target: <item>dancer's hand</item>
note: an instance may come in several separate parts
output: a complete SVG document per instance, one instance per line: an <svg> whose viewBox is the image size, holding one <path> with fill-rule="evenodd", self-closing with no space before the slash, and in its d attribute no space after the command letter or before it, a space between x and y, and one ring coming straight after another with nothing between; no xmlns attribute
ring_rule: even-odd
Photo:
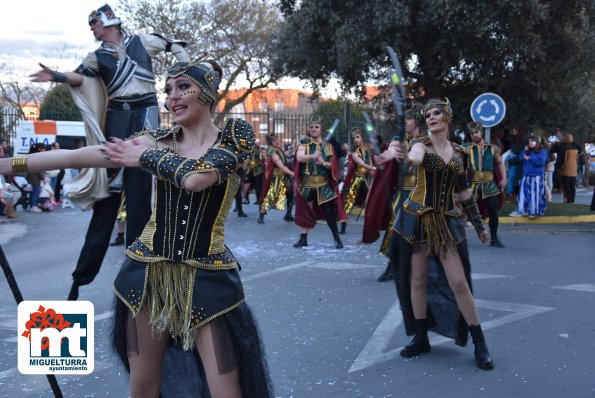
<svg viewBox="0 0 595 398"><path fill-rule="evenodd" d="M148 137L144 136L141 136L134 139L126 141L117 138L113 138L104 144L106 150L105 153L108 158L114 162L126 167L139 167L140 163L140 158L143 152L147 149L154 147L154 145Z"/></svg>
<svg viewBox="0 0 595 398"><path fill-rule="evenodd" d="M319 151L315 151L313 155L314 157L315 163L319 165L323 165L325 162L325 161L322 156L322 153Z"/></svg>
<svg viewBox="0 0 595 398"><path fill-rule="evenodd" d="M389 145L387 151L392 154L393 157L399 161L404 162L408 162L408 147L404 144L398 141L392 141Z"/></svg>
<svg viewBox="0 0 595 398"><path fill-rule="evenodd" d="M30 77L32 82L48 82L53 80L53 74L51 69L44 65L40 63L39 64L42 69L28 76Z"/></svg>

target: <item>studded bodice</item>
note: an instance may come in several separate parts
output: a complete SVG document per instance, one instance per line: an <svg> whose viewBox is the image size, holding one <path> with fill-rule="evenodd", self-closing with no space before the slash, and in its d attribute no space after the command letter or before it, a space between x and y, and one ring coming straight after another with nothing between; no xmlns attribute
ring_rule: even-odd
<svg viewBox="0 0 595 398"><path fill-rule="evenodd" d="M455 205L453 193L461 191L469 187L463 162L461 150L460 146L454 146L455 152L451 160L447 163L439 156L435 153L427 152L421 164L417 166L417 180L414 188L409 198L405 202L403 207L413 213L420 214L430 211L442 213L453 216L461 216L463 211ZM427 145L431 145L429 139L424 142Z"/></svg>
<svg viewBox="0 0 595 398"><path fill-rule="evenodd" d="M153 213L142 234L126 251L127 255L137 261L146 262L168 261L188 264L199 268L210 269L221 269L234 268L236 264L234 257L224 243L224 225L241 180L236 169L228 173L221 173L227 177L199 192L188 191L176 185L167 179L158 179L155 192ZM241 147L245 134L253 134L250 126L249 133L245 127L250 125L238 119L231 123L227 123L221 134L221 142L214 145L219 148L222 143L228 142L228 152L237 154L239 159L242 154L232 146ZM156 132L146 132L152 139L157 140L167 137L170 133L153 134ZM228 163L207 163L213 169L224 169ZM211 155L209 150L202 158L197 159L198 164ZM240 161L232 162L237 165Z"/></svg>

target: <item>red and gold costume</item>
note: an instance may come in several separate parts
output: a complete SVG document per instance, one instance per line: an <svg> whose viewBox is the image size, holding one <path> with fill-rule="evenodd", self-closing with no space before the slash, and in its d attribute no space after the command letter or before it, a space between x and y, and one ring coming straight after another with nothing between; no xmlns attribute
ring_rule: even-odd
<svg viewBox="0 0 595 398"><path fill-rule="evenodd" d="M296 224L301 227L312 229L316 224L316 220L325 220L325 216L320 206L328 202L334 201L333 206L333 210L336 221L342 221L347 219L343 209L343 204L339 194L338 185L338 169L337 160L332 145L324 142L320 143L314 142L308 138L301 141L300 144L304 146L306 155L311 155L318 151L320 151L324 160L330 162L331 166L330 170L313 162L295 162L294 167L294 171L297 183L296 200ZM313 201L313 208L310 208L306 202ZM306 200L311 198L315 200Z"/></svg>
<svg viewBox="0 0 595 398"><path fill-rule="evenodd" d="M287 166L287 162L284 151L280 148L270 148L267 153L265 178L262 192L263 194L261 201L261 212L265 214L268 209L286 210L288 204L286 200L288 191L291 189L291 180L290 176L284 173L283 170L276 166L276 165L272 158L276 154L284 166Z"/></svg>
<svg viewBox="0 0 595 398"><path fill-rule="evenodd" d="M374 164L371 148L365 145L357 147L354 153L350 155L347 174L345 178L341 195L344 205L344 211L347 215L351 213L353 206L363 206L369 191L372 185L373 177L371 171L357 163L353 157L355 153L367 165L373 166Z"/></svg>

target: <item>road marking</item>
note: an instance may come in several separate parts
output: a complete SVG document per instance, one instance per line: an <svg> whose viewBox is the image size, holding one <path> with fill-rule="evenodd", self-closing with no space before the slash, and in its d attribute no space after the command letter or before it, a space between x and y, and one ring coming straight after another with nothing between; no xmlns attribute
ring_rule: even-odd
<svg viewBox="0 0 595 398"><path fill-rule="evenodd" d="M595 293L595 284L571 284L573 285L555 286L554 288L566 290Z"/></svg>
<svg viewBox="0 0 595 398"><path fill-rule="evenodd" d="M307 261L302 263L291 265L260 273L240 278L245 282L254 280L258 279L272 275L290 270L296 269L310 265L313 261Z"/></svg>
<svg viewBox="0 0 595 398"><path fill-rule="evenodd" d="M16 373L18 373L18 368L13 368L5 371L0 372L0 380L4 380L6 378L11 376Z"/></svg>
<svg viewBox="0 0 595 398"><path fill-rule="evenodd" d="M349 373L360 370L397 358L402 347L386 351L386 350L403 321L398 299L389 310L376 329L349 370ZM476 307L513 313L488 321L482 322L482 329L486 330L500 326L552 310L555 308L530 305L475 299ZM431 345L438 345L452 340L442 336L435 336L430 339Z"/></svg>
<svg viewBox="0 0 595 398"><path fill-rule="evenodd" d="M28 230L27 225L19 223L2 223L2 233L0 237L0 245L3 245L13 239L21 237L26 235Z"/></svg>
<svg viewBox="0 0 595 398"><path fill-rule="evenodd" d="M490 279L497 278L512 278L512 276L506 275L489 274L477 273L472 273L471 278L472 276L472 280Z"/></svg>
<svg viewBox="0 0 595 398"><path fill-rule="evenodd" d="M335 270L359 269L376 268L380 267L377 265L361 263L359 264L352 263L334 262L317 262L312 264L308 265L308 267L313 268L317 268Z"/></svg>

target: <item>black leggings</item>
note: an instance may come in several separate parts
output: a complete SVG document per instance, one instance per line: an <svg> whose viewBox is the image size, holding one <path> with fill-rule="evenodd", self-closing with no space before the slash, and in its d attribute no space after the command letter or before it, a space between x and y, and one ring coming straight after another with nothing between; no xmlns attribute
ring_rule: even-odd
<svg viewBox="0 0 595 398"><path fill-rule="evenodd" d="M498 212L498 201L497 196L493 196L486 198L482 198L488 211L489 219L489 226L492 237L496 237L497 233L499 221Z"/></svg>
<svg viewBox="0 0 595 398"><path fill-rule="evenodd" d="M327 224L331 230L335 238L338 234L338 229L336 220L335 215L334 215L332 206L333 202L326 202L320 206L324 213Z"/></svg>
<svg viewBox="0 0 595 398"><path fill-rule="evenodd" d="M324 214L328 225L332 232L334 237L338 237L338 229L336 219L333 211L333 207L336 201L329 201L318 205L322 210ZM317 196L316 190L312 189L304 199L308 202L309 205L316 200Z"/></svg>
<svg viewBox="0 0 595 398"><path fill-rule="evenodd" d="M568 203L575 203L576 185L576 177L564 176L560 176L560 180L566 201Z"/></svg>

